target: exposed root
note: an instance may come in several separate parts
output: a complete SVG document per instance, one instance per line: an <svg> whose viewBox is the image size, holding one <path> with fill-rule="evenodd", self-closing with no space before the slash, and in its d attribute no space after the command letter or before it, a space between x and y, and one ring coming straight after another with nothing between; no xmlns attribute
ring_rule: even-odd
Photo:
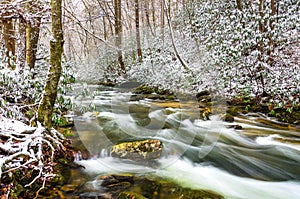
<svg viewBox="0 0 300 199"><path fill-rule="evenodd" d="M30 127L21 122L14 120L4 118L0 118L0 184L4 184L5 179L9 178L13 179L12 175L18 171L25 175L29 181L23 187L31 187L36 181L41 187L36 192L36 198L42 189L44 189L46 182L55 176L53 169L55 165L55 154L65 151L65 148L63 144L64 138L60 133L53 129L49 132L38 123L38 127ZM5 194L8 198L11 190L10 185L4 194L2 190L0 190L0 196Z"/></svg>

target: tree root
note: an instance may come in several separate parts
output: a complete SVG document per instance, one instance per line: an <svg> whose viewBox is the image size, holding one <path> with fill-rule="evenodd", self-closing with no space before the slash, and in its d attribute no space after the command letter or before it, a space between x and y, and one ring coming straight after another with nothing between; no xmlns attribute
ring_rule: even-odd
<svg viewBox="0 0 300 199"><path fill-rule="evenodd" d="M13 177L17 172L26 179L26 183L21 186L30 188L35 183L42 186L36 191L36 198L40 191L45 188L45 184L54 177L57 175L54 172L55 161L57 154L65 153L66 149L64 145L65 138L60 133L53 129L49 132L38 123L38 127L30 127L21 122L14 120L4 118L0 118L0 180L1 186L8 183L11 184L15 181L20 180ZM4 194L7 198L13 187L11 185L4 191L0 190L0 196Z"/></svg>

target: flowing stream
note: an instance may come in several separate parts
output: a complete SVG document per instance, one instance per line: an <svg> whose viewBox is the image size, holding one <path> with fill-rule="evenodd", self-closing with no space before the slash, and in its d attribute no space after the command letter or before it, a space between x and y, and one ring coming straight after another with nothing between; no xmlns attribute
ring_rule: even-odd
<svg viewBox="0 0 300 199"><path fill-rule="evenodd" d="M267 199L300 198L300 127L276 122L259 113L237 116L234 123L228 123L221 120L222 111L211 115L207 121L199 119L200 114L196 102L192 100L165 101L142 98L126 90L114 89L107 91L96 86L88 88L90 93L97 93L92 97L76 96L75 103L82 105L94 104L95 110L74 118L75 128L81 141L92 156L87 159L77 160L77 163L85 167L84 172L90 177L85 183L85 190L87 186L92 191L101 189L95 180L99 175L129 173L138 175L155 176L175 182L180 186L193 189L210 190L219 194L226 198L257 198ZM126 141L143 140L145 139L160 139L163 143L163 150L162 157L157 160L156 164L142 164L116 158L110 156L110 149L114 144ZM235 129L236 125L243 128L239 130Z"/></svg>

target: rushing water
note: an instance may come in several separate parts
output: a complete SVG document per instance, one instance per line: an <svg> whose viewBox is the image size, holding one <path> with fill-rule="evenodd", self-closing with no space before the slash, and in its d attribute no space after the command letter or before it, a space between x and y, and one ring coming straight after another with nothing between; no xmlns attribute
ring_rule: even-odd
<svg viewBox="0 0 300 199"><path fill-rule="evenodd" d="M197 104L192 101L182 101L168 102L148 100L135 100L132 93L114 90L110 91L98 91L96 96L92 97L76 98L76 103L82 105L94 104L97 112L89 112L74 118L76 130L82 142L93 157L86 160L81 160L77 162L85 167L85 172L92 176L115 173L128 173L159 176L177 183L181 186L196 189L211 190L222 195L227 198L300 198L300 127L281 124L259 114L250 114L235 118L235 123L227 123L220 120L220 113L210 116L210 120L204 121L198 118L199 114ZM140 140L144 139L160 139L163 143L163 155L155 165L145 165L110 157L110 146L123 141ZM230 128L234 125L240 125L243 129L237 130ZM94 190L98 188L91 179L90 183ZM97 86L91 89L97 90Z"/></svg>

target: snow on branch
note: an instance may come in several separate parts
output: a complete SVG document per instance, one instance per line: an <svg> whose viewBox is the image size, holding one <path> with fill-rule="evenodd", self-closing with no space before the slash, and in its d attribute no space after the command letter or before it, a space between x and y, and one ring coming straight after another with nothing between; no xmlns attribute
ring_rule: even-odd
<svg viewBox="0 0 300 199"><path fill-rule="evenodd" d="M42 180L41 186L37 193L44 188L46 181L56 176L53 172L54 158L55 153L59 151L63 151L66 149L63 145L64 137L60 133L53 129L49 132L38 123L38 127L30 127L21 122L14 120L5 118L0 116L0 180L5 174L9 174L14 171L23 169L38 172L31 172L34 176L30 177L30 182L23 187L29 187L38 180Z"/></svg>

